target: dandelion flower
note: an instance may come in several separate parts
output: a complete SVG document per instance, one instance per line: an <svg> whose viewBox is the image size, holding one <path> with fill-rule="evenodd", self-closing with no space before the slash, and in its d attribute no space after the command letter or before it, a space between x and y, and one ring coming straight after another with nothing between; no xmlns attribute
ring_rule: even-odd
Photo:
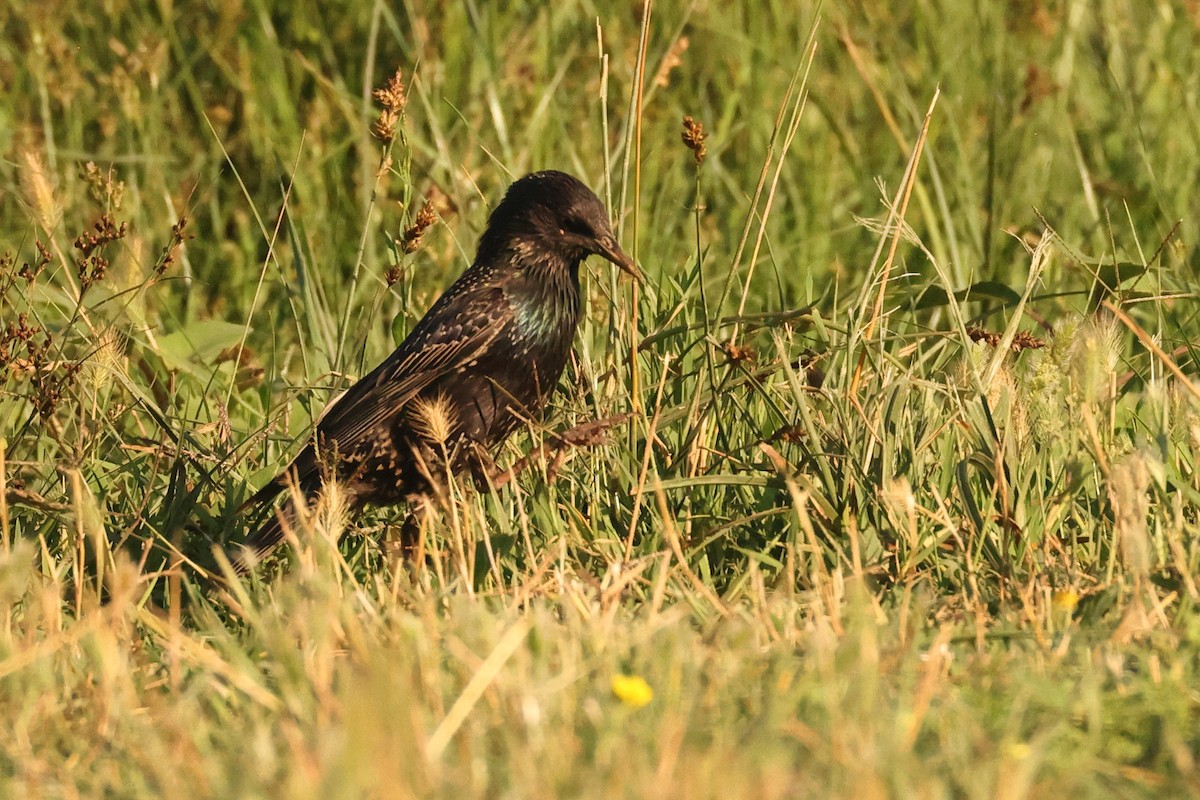
<svg viewBox="0 0 1200 800"><path fill-rule="evenodd" d="M1052 607L1057 611L1069 613L1074 611L1079 601L1079 596L1077 592L1070 589L1055 592L1052 598Z"/></svg>
<svg viewBox="0 0 1200 800"><path fill-rule="evenodd" d="M641 676L618 674L613 676L611 683L612 692L622 703L633 708L642 708L653 700L653 689Z"/></svg>

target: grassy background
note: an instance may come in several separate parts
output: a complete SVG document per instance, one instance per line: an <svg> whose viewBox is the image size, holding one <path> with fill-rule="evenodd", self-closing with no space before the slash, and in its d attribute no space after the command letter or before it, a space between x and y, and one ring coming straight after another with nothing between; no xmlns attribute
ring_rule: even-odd
<svg viewBox="0 0 1200 800"><path fill-rule="evenodd" d="M876 3L761 3L743 12L719 3L322 3L12 2L0 9L0 362L0 600L1 792L7 796L884 797L1177 796L1197 793L1200 740L1197 501L1196 264L1200 7L1191 2L920 2L889 11ZM213 545L242 536L236 505L287 461L328 399L384 356L469 260L488 211L514 176L551 166L579 174L607 199L650 284L636 292L603 263L587 265L587 318L561 391L539 427L513 438L500 459L510 463L558 430L632 409L635 418L554 470L542 463L494 495L458 490L427 535L427 559L397 566L387 552L401 513L382 509L349 529L331 507L302 531L287 566L216 596L202 573L215 567ZM370 135L379 108L370 93L402 67L408 106L391 145ZM428 197L440 215L413 254L396 244ZM710 132L702 165L679 141L685 113ZM112 228L75 245L107 213Z"/></svg>

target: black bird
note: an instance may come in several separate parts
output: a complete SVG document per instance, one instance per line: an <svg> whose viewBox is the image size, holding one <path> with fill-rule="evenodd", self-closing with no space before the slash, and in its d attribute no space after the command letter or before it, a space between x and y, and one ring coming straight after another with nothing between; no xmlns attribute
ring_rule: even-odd
<svg viewBox="0 0 1200 800"><path fill-rule="evenodd" d="M635 262L619 247L602 201L579 180L560 171L543 171L516 180L490 216L473 263L434 304L395 352L331 404L319 419L312 439L283 472L243 504L243 510L268 504L293 481L310 504L328 479L336 479L352 515L367 505L409 504L410 509L438 493L448 473L472 472L477 481L483 479L493 451L517 427L538 413L558 383L570 353L580 314L579 264L589 255L599 255L637 278ZM275 548L283 539L284 525L295 521L296 510L289 499L248 541L233 562L239 573Z"/></svg>

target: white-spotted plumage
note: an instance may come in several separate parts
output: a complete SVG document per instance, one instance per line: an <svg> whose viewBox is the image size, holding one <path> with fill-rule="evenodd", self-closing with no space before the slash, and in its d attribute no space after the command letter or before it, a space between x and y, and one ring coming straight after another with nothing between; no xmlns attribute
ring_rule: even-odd
<svg viewBox="0 0 1200 800"><path fill-rule="evenodd" d="M440 492L436 476L467 471L479 473L492 450L524 421L535 417L558 382L567 361L580 315L579 264L589 254L599 254L634 275L633 261L617 246L604 205L584 184L561 172L542 172L515 181L490 217L473 264L434 304L392 355L348 390L321 415L312 439L282 474L253 496L246 506L268 503L293 479L307 497L314 497L328 478L337 478L353 513L368 504L419 503ZM248 541L247 548L257 556L273 548L282 538L282 520L296 515L287 503ZM430 441L429 403L448 404L447 425ZM243 570L248 562L239 558L235 561Z"/></svg>

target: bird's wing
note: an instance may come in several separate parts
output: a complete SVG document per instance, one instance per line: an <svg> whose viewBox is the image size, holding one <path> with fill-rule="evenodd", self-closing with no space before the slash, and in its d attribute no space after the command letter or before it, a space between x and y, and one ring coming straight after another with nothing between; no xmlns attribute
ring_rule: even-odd
<svg viewBox="0 0 1200 800"><path fill-rule="evenodd" d="M409 400L439 378L482 357L512 319L514 310L501 287L489 286L462 293L447 292L430 310L398 348L374 370L355 384L327 409L317 423L317 433L326 446L336 446L344 453L351 452L359 440L367 436L372 429L387 424ZM287 471L294 471L302 485L316 470L316 459L310 443L297 457Z"/></svg>
<svg viewBox="0 0 1200 800"><path fill-rule="evenodd" d="M499 286L469 287L466 292L455 286L439 299L399 347L374 370L332 401L317 420L317 434L326 446L335 447L348 456L371 437L373 427L386 426L412 397L441 377L483 356L514 316L512 305ZM293 474L301 491L310 491L320 471L316 449L311 440L282 472L241 505L240 512L268 503L288 485L288 474ZM294 506L288 501L252 534L231 561L239 575L249 570L248 551L261 559L284 540L284 519L295 520Z"/></svg>

